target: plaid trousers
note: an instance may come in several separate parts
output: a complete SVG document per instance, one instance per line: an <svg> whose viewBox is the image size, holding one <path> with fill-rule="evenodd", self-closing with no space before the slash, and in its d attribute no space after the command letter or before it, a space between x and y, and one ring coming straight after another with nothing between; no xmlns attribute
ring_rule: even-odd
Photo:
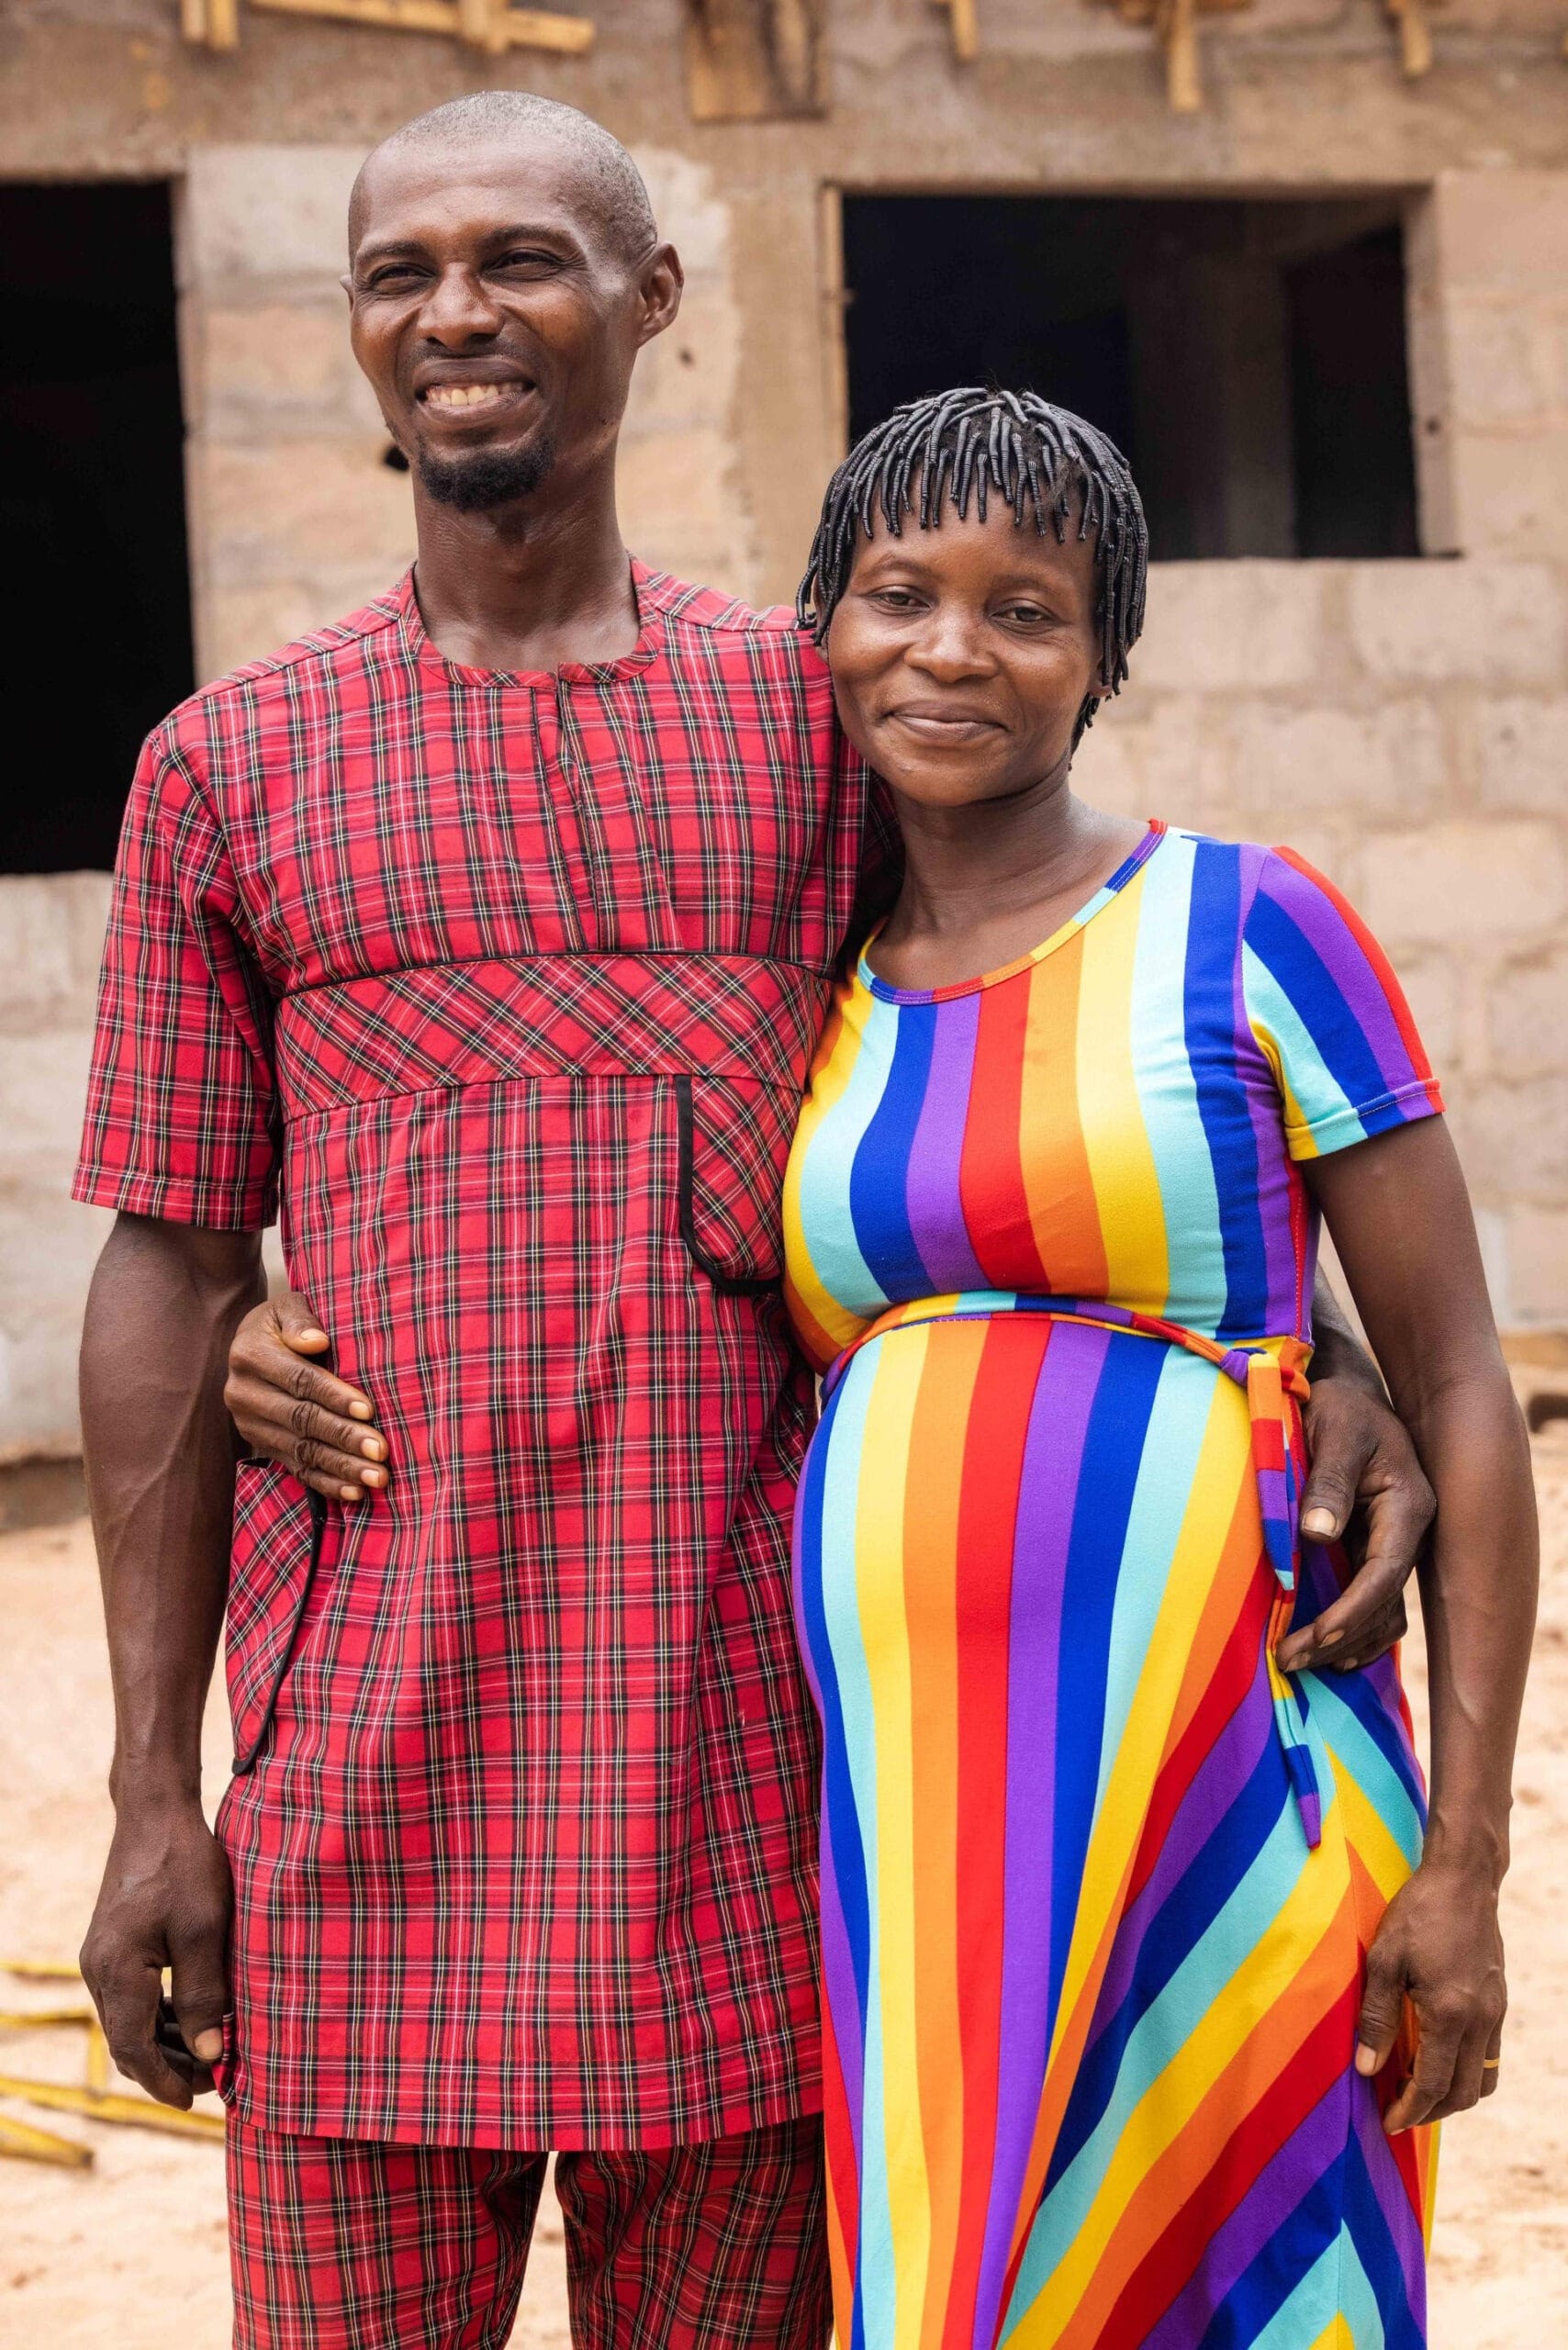
<svg viewBox="0 0 1568 2350"><path fill-rule="evenodd" d="M501 2350L511 2333L547 2162L546 2154L288 2136L230 2118L229 2189L236 2350ZM658 2150L561 2153L554 2183L566 2224L572 2334L577 2350L824 2350L831 2330L820 2120L809 2119Z"/></svg>

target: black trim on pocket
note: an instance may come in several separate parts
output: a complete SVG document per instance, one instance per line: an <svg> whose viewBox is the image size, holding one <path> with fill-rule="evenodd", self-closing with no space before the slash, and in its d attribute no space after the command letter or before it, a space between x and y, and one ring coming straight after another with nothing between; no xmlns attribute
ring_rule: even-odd
<svg viewBox="0 0 1568 2350"><path fill-rule="evenodd" d="M708 1255L696 1236L694 1206L694 1120L691 1075L680 1072L673 1077L678 1115L678 1213L679 1236L692 1262L706 1276L717 1294L761 1297L778 1292L782 1276L742 1277L728 1274Z"/></svg>
<svg viewBox="0 0 1568 2350"><path fill-rule="evenodd" d="M254 1737L244 1752L233 1755L230 1771L234 1778L250 1774L270 1732L280 1695L291 1663L303 1617L319 1566L327 1519L327 1500L311 1488L307 1494L310 1511L312 1534L308 1563L270 1692L267 1696Z"/></svg>

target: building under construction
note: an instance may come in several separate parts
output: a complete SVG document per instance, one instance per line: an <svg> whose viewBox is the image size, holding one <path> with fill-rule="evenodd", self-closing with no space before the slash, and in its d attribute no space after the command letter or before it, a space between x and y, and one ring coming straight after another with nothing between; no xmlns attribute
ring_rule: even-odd
<svg viewBox="0 0 1568 2350"><path fill-rule="evenodd" d="M14 576L10 771L0 850L0 1462L68 1462L75 1451L74 1336L103 1219L67 1203L110 861L138 740L192 686L381 591L411 554L408 486L349 356L341 289L345 192L365 147L409 115L476 86L525 86L588 108L632 147L689 274L679 327L644 356L622 459L627 536L650 560L764 601L791 596L827 472L854 432L905 396L991 374L1085 411L1126 447L1149 509L1156 569L1131 690L1085 745L1084 789L1126 811L1294 843L1351 893L1396 958L1445 1085L1479 1211L1498 1312L1522 1360L1551 1361L1568 1309L1568 0L587 0L579 16L532 12L494 0L10 0L0 97L0 270L6 281L4 516Z"/></svg>

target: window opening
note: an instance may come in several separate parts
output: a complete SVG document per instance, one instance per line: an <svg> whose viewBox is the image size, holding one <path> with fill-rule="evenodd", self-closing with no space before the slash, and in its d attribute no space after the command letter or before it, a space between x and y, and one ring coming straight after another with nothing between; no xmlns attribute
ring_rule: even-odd
<svg viewBox="0 0 1568 2350"><path fill-rule="evenodd" d="M1126 453L1146 501L1156 558L1410 555L1419 551L1406 352L1401 197L1396 194L1331 200L846 196L843 200L846 367L852 438L903 400L956 383L988 380L1033 388L1104 428Z"/></svg>
<svg viewBox="0 0 1568 2350"><path fill-rule="evenodd" d="M8 759L11 779L0 816L0 871L43 872L109 867L140 739L192 688L193 672L170 188L166 184L106 182L88 185L0 185L0 275L9 327L0 367L0 422L7 458L0 482L0 520L14 579Z"/></svg>

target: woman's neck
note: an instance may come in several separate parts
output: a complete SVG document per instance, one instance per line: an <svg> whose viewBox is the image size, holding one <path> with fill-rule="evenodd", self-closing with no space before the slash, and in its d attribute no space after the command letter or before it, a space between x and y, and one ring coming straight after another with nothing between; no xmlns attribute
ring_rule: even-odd
<svg viewBox="0 0 1568 2350"><path fill-rule="evenodd" d="M1145 826L1091 808L1070 792L1065 769L1005 800L936 810L892 792L903 836L906 871L899 900L874 948L877 974L898 987L924 988L953 984L1004 967L1039 946L1114 872L1145 833Z"/></svg>

